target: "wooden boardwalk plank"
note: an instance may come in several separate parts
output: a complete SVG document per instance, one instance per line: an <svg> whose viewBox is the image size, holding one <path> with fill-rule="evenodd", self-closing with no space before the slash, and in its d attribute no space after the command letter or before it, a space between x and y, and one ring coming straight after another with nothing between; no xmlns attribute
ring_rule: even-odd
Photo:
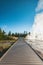
<svg viewBox="0 0 43 65"><path fill-rule="evenodd" d="M26 44L22 38L18 39L18 41L16 43L5 56L0 62L0 65L20 65L18 64L22 65L24 64L25 65L43 65L43 62L41 60L30 47Z"/></svg>

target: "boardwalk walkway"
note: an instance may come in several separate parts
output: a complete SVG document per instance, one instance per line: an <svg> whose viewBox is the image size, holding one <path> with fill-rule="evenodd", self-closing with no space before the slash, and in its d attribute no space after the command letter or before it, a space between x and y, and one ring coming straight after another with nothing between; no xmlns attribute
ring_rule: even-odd
<svg viewBox="0 0 43 65"><path fill-rule="evenodd" d="M10 50L0 62L0 65L24 65L22 64L27 65L43 65L43 61L41 61L41 60L30 47L26 44L22 38L18 39L19 40L15 43L17 44L14 44L14 45Z"/></svg>

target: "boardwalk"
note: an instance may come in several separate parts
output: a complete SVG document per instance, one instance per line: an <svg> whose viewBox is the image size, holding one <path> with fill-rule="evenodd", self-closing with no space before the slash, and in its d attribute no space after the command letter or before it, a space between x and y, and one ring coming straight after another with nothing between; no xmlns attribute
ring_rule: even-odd
<svg viewBox="0 0 43 65"><path fill-rule="evenodd" d="M22 38L18 39L19 40L15 43L17 44L14 44L14 45L5 56L0 62L0 65L24 65L22 64L27 65L43 65L43 61L41 61L41 60L30 47L26 44Z"/></svg>

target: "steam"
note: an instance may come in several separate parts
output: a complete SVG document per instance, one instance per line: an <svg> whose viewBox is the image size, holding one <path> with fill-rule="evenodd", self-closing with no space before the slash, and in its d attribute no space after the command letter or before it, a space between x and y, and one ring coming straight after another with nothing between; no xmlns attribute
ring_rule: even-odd
<svg viewBox="0 0 43 65"><path fill-rule="evenodd" d="M32 27L32 35L35 36L34 39L37 35L37 39L43 39L43 0L39 0L38 4L35 10L36 12L36 14L34 18L34 23ZM39 12L40 11L42 12Z"/></svg>
<svg viewBox="0 0 43 65"><path fill-rule="evenodd" d="M37 12L43 10L43 0L39 0L38 3L38 4L35 10Z"/></svg>
<svg viewBox="0 0 43 65"><path fill-rule="evenodd" d="M30 44L32 46L33 49L37 50L43 54L43 41L42 40L43 40L43 0L39 0L38 3L37 7L36 7L35 12L36 12L36 14L34 18L34 23L33 22L32 31L31 31L31 35L27 35L26 39L27 39L28 44ZM41 41L39 41L40 39ZM30 41L30 40L32 40ZM31 41L33 41L31 42ZM30 42L30 43L29 42Z"/></svg>

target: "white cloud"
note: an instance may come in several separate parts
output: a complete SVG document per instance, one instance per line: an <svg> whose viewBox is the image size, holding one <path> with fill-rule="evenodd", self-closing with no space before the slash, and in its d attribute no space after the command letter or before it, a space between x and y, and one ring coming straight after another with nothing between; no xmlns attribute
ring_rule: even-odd
<svg viewBox="0 0 43 65"><path fill-rule="evenodd" d="M35 10L37 12L41 10L43 10L43 0L39 0L38 3L38 4Z"/></svg>

